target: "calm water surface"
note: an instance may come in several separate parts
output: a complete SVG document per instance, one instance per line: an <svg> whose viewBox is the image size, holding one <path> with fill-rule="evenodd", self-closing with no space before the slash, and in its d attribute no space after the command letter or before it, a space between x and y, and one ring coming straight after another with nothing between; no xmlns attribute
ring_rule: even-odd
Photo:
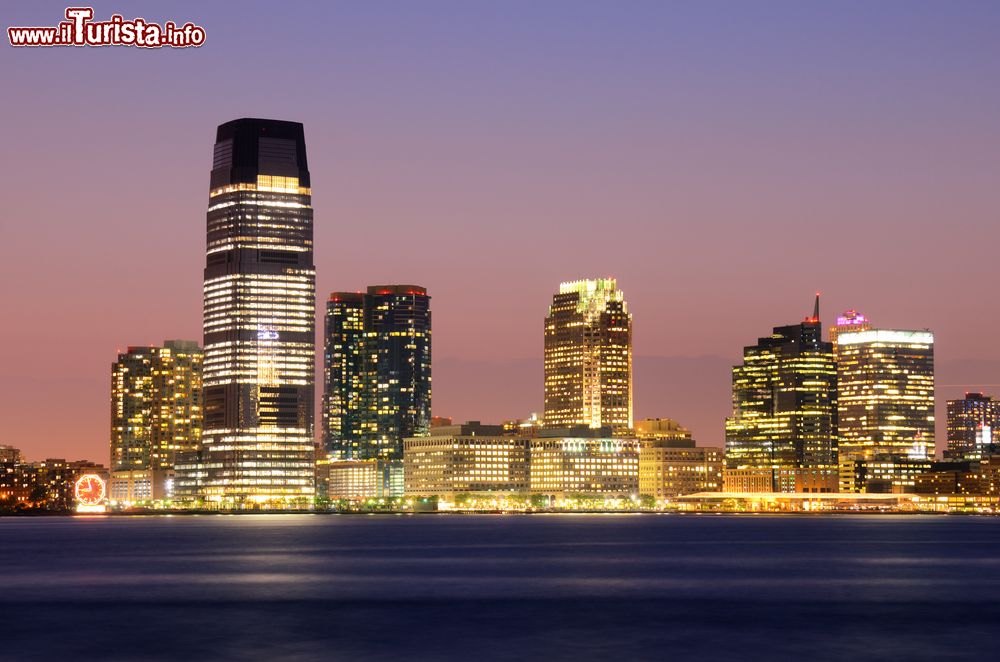
<svg viewBox="0 0 1000 662"><path fill-rule="evenodd" d="M921 516L668 516L644 515L421 516L262 515L110 518L0 518L0 659L161 660L328 659L513 660L526 659L767 659L1000 659L1000 519Z"/></svg>

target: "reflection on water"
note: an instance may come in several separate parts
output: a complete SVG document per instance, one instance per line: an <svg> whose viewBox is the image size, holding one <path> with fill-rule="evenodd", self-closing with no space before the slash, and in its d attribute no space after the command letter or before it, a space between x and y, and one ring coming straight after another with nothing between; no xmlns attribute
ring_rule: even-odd
<svg viewBox="0 0 1000 662"><path fill-rule="evenodd" d="M1000 610L1000 519L902 516L896 517L551 516L259 516L0 519L1 659L41 659L88 654L101 659L403 659L605 659L612 656L633 659L846 659L980 659L991 656Z"/></svg>

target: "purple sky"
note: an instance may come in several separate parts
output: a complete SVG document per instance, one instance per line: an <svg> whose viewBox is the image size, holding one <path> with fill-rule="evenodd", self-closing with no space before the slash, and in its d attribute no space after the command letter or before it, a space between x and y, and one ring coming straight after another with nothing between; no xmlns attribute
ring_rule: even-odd
<svg viewBox="0 0 1000 662"><path fill-rule="evenodd" d="M797 322L809 312L814 290L822 290L825 324L847 306L862 310L879 325L933 329L938 336L939 397L976 387L1000 392L997 250L1000 233L1000 5L992 2L562 2L242 3L239 15L222 3L95 3L96 16L199 22L208 31L205 47L185 50L0 48L3 158L0 162L0 277L4 323L0 345L0 442L21 446L30 457L107 458L110 365L120 347L201 336L201 281L209 167L216 124L246 115L303 121L314 190L319 293L391 281L428 286L434 312L435 414L495 421L541 409L542 319L559 281L614 274L635 316L636 416L671 416L689 425L703 442L720 444L729 401L727 366L771 326ZM34 2L3 5L2 25L56 25L66 3Z"/></svg>

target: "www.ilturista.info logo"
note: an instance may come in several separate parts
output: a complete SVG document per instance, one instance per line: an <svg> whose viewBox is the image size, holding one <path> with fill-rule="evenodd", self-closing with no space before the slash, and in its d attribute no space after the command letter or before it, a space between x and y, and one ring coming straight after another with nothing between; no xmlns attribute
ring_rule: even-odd
<svg viewBox="0 0 1000 662"><path fill-rule="evenodd" d="M90 7L70 7L65 10L66 20L53 27L11 27L7 29L10 45L18 47L87 46L132 46L144 48L160 48L165 47L180 48L201 46L207 37L204 28L189 22L181 26L170 20L161 25L147 22L143 17L127 20L115 13L108 21L92 21L95 11Z"/></svg>

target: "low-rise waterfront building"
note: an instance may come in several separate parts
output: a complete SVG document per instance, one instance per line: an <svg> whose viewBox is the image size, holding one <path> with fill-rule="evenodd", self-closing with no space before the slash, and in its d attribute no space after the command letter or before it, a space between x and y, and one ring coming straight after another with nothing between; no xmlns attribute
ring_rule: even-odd
<svg viewBox="0 0 1000 662"><path fill-rule="evenodd" d="M640 442L639 461L639 491L641 495L662 499L684 494L721 490L724 455L722 448L696 446L694 440L646 440Z"/></svg>
<svg viewBox="0 0 1000 662"><path fill-rule="evenodd" d="M727 469L723 473L723 491L735 493L838 493L838 468L833 466L817 466L815 467L761 468Z"/></svg>
<svg viewBox="0 0 1000 662"><path fill-rule="evenodd" d="M829 492L825 493L759 492L712 492L680 496L675 500L679 511L712 512L914 512L939 509L917 494L866 494Z"/></svg>
<svg viewBox="0 0 1000 662"><path fill-rule="evenodd" d="M529 488L528 471L528 439L505 435L502 426L483 425L474 421L461 425L432 427L430 437L413 437L404 440L404 467L405 495L419 497L438 496L444 499L453 499L460 494L526 494Z"/></svg>
<svg viewBox="0 0 1000 662"><path fill-rule="evenodd" d="M723 492L732 493L766 493L773 492L773 470L768 468L742 468L740 469L725 469L723 473Z"/></svg>
<svg viewBox="0 0 1000 662"><path fill-rule="evenodd" d="M637 498L639 491L639 442L635 439L611 438L608 428L596 428L599 436L589 437L582 436L570 437L566 436L540 437L531 440L529 455L530 493L543 495L555 500L584 496L599 496L615 498Z"/></svg>
<svg viewBox="0 0 1000 662"><path fill-rule="evenodd" d="M884 456L872 460L843 458L839 466L840 492L847 493L914 493L917 476L931 471L934 463L930 459Z"/></svg>
<svg viewBox="0 0 1000 662"><path fill-rule="evenodd" d="M980 462L966 461L950 461L934 463L931 471L916 476L914 491L919 494L946 495L1000 495L1000 458L992 457Z"/></svg>
<svg viewBox="0 0 1000 662"><path fill-rule="evenodd" d="M403 495L402 476L403 468L400 462L379 459L357 460L324 459L317 463L318 493L330 499L341 499L358 500L376 498L391 498Z"/></svg>

